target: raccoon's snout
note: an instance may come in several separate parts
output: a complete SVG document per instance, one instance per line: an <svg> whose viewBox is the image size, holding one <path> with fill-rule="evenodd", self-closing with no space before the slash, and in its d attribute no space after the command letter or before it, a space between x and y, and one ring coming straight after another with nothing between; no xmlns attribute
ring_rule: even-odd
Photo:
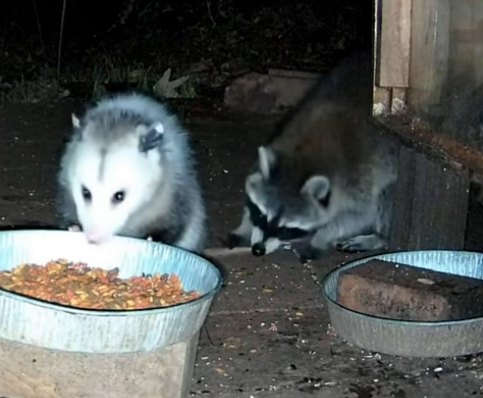
<svg viewBox="0 0 483 398"><path fill-rule="evenodd" d="M257 243L252 246L252 254L255 256L261 256L265 255L266 251L265 247L264 245L260 243Z"/></svg>

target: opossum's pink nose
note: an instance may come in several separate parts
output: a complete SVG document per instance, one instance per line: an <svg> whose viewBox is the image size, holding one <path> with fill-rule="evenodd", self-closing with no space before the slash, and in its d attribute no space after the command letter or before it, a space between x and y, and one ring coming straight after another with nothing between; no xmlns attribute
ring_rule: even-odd
<svg viewBox="0 0 483 398"><path fill-rule="evenodd" d="M86 236L89 243L94 244L100 244L107 240L107 238L105 234L104 234L100 231L95 230L93 231L86 232Z"/></svg>

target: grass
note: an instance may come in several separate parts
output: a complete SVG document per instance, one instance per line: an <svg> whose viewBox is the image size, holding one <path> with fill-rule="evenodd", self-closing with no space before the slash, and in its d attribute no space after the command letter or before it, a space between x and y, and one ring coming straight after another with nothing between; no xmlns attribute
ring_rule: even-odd
<svg viewBox="0 0 483 398"><path fill-rule="evenodd" d="M265 72L271 67L317 71L324 70L335 62L341 53L365 40L360 33L364 18L373 14L352 5L356 0L341 0L323 3L313 1L297 3L269 0L253 8L238 0L211 0L194 5L186 0L161 3L151 0L124 2L118 11L122 11L129 3L135 7L127 10L130 18L121 17L122 28L107 29L113 22L106 22L107 26L90 27L84 23L90 9L79 4L73 9L67 10L66 34L63 41L60 74L57 73L58 55L56 28L47 35L45 29L26 29L18 24L3 24L0 28L0 101L5 102L41 102L70 98L78 100L97 100L108 92L134 89L162 98L191 98L204 96L208 92L221 92L234 78L248 71ZM19 38L14 42L1 38L13 36ZM167 71L172 71L173 75L166 78Z"/></svg>
<svg viewBox="0 0 483 398"><path fill-rule="evenodd" d="M189 78L184 82L174 89L166 90L161 89L159 84L165 72L161 69L155 70L151 67L140 64L123 65L117 60L104 56L90 68L75 71L70 67L66 72L67 78L60 82L55 78L55 67L44 69L40 75L27 80L23 76L19 79L11 82L3 82L0 76L0 102L35 103L39 102L60 100L73 95L69 87L82 87L73 97L97 101L104 96L107 92L127 89L131 89L149 94L159 98L170 98L174 97L185 98L193 98L197 96L197 82ZM168 83L173 83L171 79Z"/></svg>
<svg viewBox="0 0 483 398"><path fill-rule="evenodd" d="M18 81L12 82L13 83L0 82L0 102L29 103L34 103L54 100L57 98L61 97L58 84L55 79L39 79L27 81L22 78Z"/></svg>

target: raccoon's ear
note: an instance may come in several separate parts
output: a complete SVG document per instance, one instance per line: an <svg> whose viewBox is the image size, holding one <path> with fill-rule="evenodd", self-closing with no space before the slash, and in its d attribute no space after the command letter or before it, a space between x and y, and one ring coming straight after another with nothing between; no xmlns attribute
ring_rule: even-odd
<svg viewBox="0 0 483 398"><path fill-rule="evenodd" d="M263 182L263 177L260 173L256 172L247 176L245 182L245 191L248 195L249 193L257 191Z"/></svg>
<svg viewBox="0 0 483 398"><path fill-rule="evenodd" d="M275 165L276 157L274 151L270 148L261 146L258 148L259 162L259 167L263 177L265 180L269 180L272 169Z"/></svg>
<svg viewBox="0 0 483 398"><path fill-rule="evenodd" d="M301 189L301 193L309 196L320 202L324 202L328 197L330 193L331 185L330 187L330 182L328 178L324 176L317 175L311 177L306 181Z"/></svg>
<svg viewBox="0 0 483 398"><path fill-rule="evenodd" d="M148 130L140 136L139 141L139 151L145 153L159 146L163 139L164 133L164 128L162 123L156 123L148 128Z"/></svg>
<svg viewBox="0 0 483 398"><path fill-rule="evenodd" d="M71 116L72 124L74 128L80 128L80 119L74 114L76 113L72 113Z"/></svg>

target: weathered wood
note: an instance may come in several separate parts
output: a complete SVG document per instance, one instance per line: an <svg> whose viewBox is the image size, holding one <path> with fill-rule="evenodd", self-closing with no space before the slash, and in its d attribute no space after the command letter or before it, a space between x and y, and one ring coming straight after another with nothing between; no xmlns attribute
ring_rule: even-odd
<svg viewBox="0 0 483 398"><path fill-rule="evenodd" d="M483 2L480 0L452 0L450 4L451 17L450 34L450 39L449 74L448 79L452 79L453 76L458 76L463 75L472 86L477 86L483 83L483 63L482 59L483 51Z"/></svg>
<svg viewBox="0 0 483 398"><path fill-rule="evenodd" d="M466 128L454 128L444 132L440 125L424 117L448 99L443 97L453 85L469 84L469 90L483 83L483 23L483 0L375 0L374 51L375 76L373 114L399 138L401 143L400 172L396 197L393 234L391 240L391 248L420 249L424 248L443 249L462 249L464 240L470 178L477 179L483 175L483 155L466 136ZM410 112L406 115L393 115L406 107ZM449 121L452 116L442 113ZM407 64L408 75L405 74Z"/></svg>
<svg viewBox="0 0 483 398"><path fill-rule="evenodd" d="M410 48L411 26L411 0L382 0L382 14L381 39L379 65L380 70L378 82L379 86L386 87L407 87L409 82L409 64Z"/></svg>
<svg viewBox="0 0 483 398"><path fill-rule="evenodd" d="M391 113L394 114L399 113L405 110L406 108L406 96L407 90L404 88L392 88L391 105Z"/></svg>
<svg viewBox="0 0 483 398"><path fill-rule="evenodd" d="M189 396L199 337L198 332L187 340L156 351L121 354L89 354L51 350L1 339L0 340L0 396L28 398L72 398L76 397L105 398L111 397L122 398L145 397L176 398L185 398Z"/></svg>
<svg viewBox="0 0 483 398"><path fill-rule="evenodd" d="M473 24L472 41L474 48L473 61L474 59L474 68L476 75L476 85L483 84L483 2L480 0L473 0L472 12L473 18Z"/></svg>
<svg viewBox="0 0 483 398"><path fill-rule="evenodd" d="M408 95L408 102L414 110L425 110L430 106L439 102L447 75L449 48L449 29L450 9L449 0L412 0L412 6L410 62L410 89Z"/></svg>
<svg viewBox="0 0 483 398"><path fill-rule="evenodd" d="M390 242L390 248L396 250L422 250L426 249L445 250L460 250L464 248L469 190L469 178L466 174L457 175L447 168L430 160L424 155L402 145L399 154L399 173L395 196Z"/></svg>
<svg viewBox="0 0 483 398"><path fill-rule="evenodd" d="M372 112L374 116L384 115L385 114L390 113L391 107L391 88L383 88L374 86L373 93L373 108Z"/></svg>
<svg viewBox="0 0 483 398"><path fill-rule="evenodd" d="M395 136L405 145L427 156L431 159L450 168L456 173L465 172L469 172L472 179L476 181L479 177L483 177L483 156L480 151L468 147L447 135L443 135L436 131L427 123L408 114L400 114L377 117L376 120L385 126L389 132Z"/></svg>
<svg viewBox="0 0 483 398"><path fill-rule="evenodd" d="M373 109L372 113L376 116L393 113L397 113L406 108L406 91L409 84L409 64L411 13L411 0L404 1L400 0L391 1L385 0L376 0L374 10L374 66Z"/></svg>
<svg viewBox="0 0 483 398"><path fill-rule="evenodd" d="M209 248L204 251L204 255L208 257L212 257L216 258L230 256L235 255L239 255L250 254L251 252L251 247L236 247L232 249L226 248Z"/></svg>
<svg viewBox="0 0 483 398"><path fill-rule="evenodd" d="M453 1L450 5L451 12L450 31L451 36L450 47L450 53L449 76L457 76L461 73L465 74L469 80L472 80L474 69L473 55L474 49L472 43L472 25L473 21L472 10L472 6L473 0L458 0L457 4Z"/></svg>

